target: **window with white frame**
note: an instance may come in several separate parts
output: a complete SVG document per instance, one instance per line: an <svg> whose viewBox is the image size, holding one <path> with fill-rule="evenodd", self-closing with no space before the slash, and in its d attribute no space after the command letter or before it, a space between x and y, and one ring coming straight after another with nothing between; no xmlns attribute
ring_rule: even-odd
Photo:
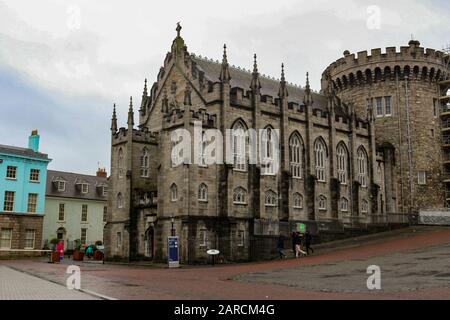
<svg viewBox="0 0 450 320"><path fill-rule="evenodd" d="M86 228L82 228L81 231L81 238L80 236L81 243L82 245L86 245L87 241L87 230Z"/></svg>
<svg viewBox="0 0 450 320"><path fill-rule="evenodd" d="M360 147L357 152L357 156L358 176L358 182L360 183L362 187L367 187L367 163L368 159L367 154L363 147Z"/></svg>
<svg viewBox="0 0 450 320"><path fill-rule="evenodd" d="M318 197L318 209L321 211L326 211L327 209L327 198L324 196L322 195Z"/></svg>
<svg viewBox="0 0 450 320"><path fill-rule="evenodd" d="M25 233L24 249L34 249L35 247L35 237L36 231L32 229L27 229Z"/></svg>
<svg viewBox="0 0 450 320"><path fill-rule="evenodd" d="M149 152L147 148L145 148L142 150L141 157L141 161L140 165L141 165L140 171L141 177L147 178L148 176L149 178Z"/></svg>
<svg viewBox="0 0 450 320"><path fill-rule="evenodd" d="M29 193L28 196L28 203L27 212L30 213L35 213L37 208L38 196L38 194L34 193Z"/></svg>
<svg viewBox="0 0 450 320"><path fill-rule="evenodd" d="M289 143L290 159L290 168L292 177L296 179L301 179L302 177L302 156L303 146L301 142L301 140L298 134L294 134L291 138Z"/></svg>
<svg viewBox="0 0 450 320"><path fill-rule="evenodd" d="M243 230L238 230L237 235L237 246L239 247L243 247L245 242L245 231Z"/></svg>
<svg viewBox="0 0 450 320"><path fill-rule="evenodd" d="M118 153L118 172L118 177L121 178L124 176L124 154L122 148L119 148Z"/></svg>
<svg viewBox="0 0 450 320"><path fill-rule="evenodd" d="M122 194L120 193L118 193L117 198L117 208L121 209L122 208L124 207L123 198Z"/></svg>
<svg viewBox="0 0 450 320"><path fill-rule="evenodd" d="M233 202L234 204L243 205L247 204L247 192L244 188L240 187L239 187L235 189L233 193Z"/></svg>
<svg viewBox="0 0 450 320"><path fill-rule="evenodd" d="M322 139L318 139L315 143L314 149L315 161L316 176L318 181L321 182L326 182L326 148L325 144Z"/></svg>
<svg viewBox="0 0 450 320"><path fill-rule="evenodd" d="M40 180L40 170L38 169L31 169L30 172L30 181L33 182L39 182Z"/></svg>
<svg viewBox="0 0 450 320"><path fill-rule="evenodd" d="M275 173L274 163L276 154L275 153L275 145L277 137L275 136L275 132L272 128L268 127L263 131L261 144L262 146L263 158L263 162L261 165L261 175L274 175Z"/></svg>
<svg viewBox="0 0 450 320"><path fill-rule="evenodd" d="M59 179L61 180L57 180L55 181L56 183L57 191L60 192L64 192L66 188L66 181Z"/></svg>
<svg viewBox="0 0 450 320"><path fill-rule="evenodd" d="M368 213L369 207L369 202L367 200L363 200L361 206L361 212L364 213Z"/></svg>
<svg viewBox="0 0 450 320"><path fill-rule="evenodd" d="M347 198L343 197L344 198L341 198L340 204L340 208L341 212L348 212L349 208L349 200Z"/></svg>
<svg viewBox="0 0 450 320"><path fill-rule="evenodd" d="M294 209L302 209L303 207L303 196L299 193L294 193L293 198L293 205Z"/></svg>
<svg viewBox="0 0 450 320"><path fill-rule="evenodd" d="M83 203L82 208L81 221L83 222L87 222L88 220L88 205L84 204Z"/></svg>
<svg viewBox="0 0 450 320"><path fill-rule="evenodd" d="M207 188L206 184L202 183L199 187L198 192L198 200L201 202L207 202L208 200L208 186Z"/></svg>
<svg viewBox="0 0 450 320"><path fill-rule="evenodd" d="M11 249L12 239L12 233L13 229L9 228L1 228L0 231L0 248L3 249Z"/></svg>
<svg viewBox="0 0 450 320"><path fill-rule="evenodd" d="M108 192L108 187L106 186L102 186L102 196L106 197Z"/></svg>
<svg viewBox="0 0 450 320"><path fill-rule="evenodd" d="M347 175L348 159L348 155L347 150L343 144L342 143L338 145L337 150L337 168L338 178L340 182L343 186L347 184L347 180L348 174Z"/></svg>
<svg viewBox="0 0 450 320"><path fill-rule="evenodd" d="M15 180L17 177L17 167L15 166L7 166L6 177L7 179L11 179Z"/></svg>
<svg viewBox="0 0 450 320"><path fill-rule="evenodd" d="M59 205L58 220L59 221L65 221L65 205L64 203L60 203Z"/></svg>
<svg viewBox="0 0 450 320"><path fill-rule="evenodd" d="M10 212L14 211L15 193L14 191L5 191L4 202L4 211L9 212Z"/></svg>
<svg viewBox="0 0 450 320"><path fill-rule="evenodd" d="M87 183L82 183L81 186L81 190L82 194L87 194L89 191L89 184Z"/></svg>
<svg viewBox="0 0 450 320"><path fill-rule="evenodd" d="M246 126L239 120L232 128L232 148L233 158L234 170L238 171L247 172L247 146L248 134Z"/></svg>
<svg viewBox="0 0 450 320"><path fill-rule="evenodd" d="M270 190L265 193L265 206L269 207L273 207L277 206L277 195L274 191Z"/></svg>
<svg viewBox="0 0 450 320"><path fill-rule="evenodd" d="M385 98L384 96L385 108L385 116L391 116L392 114L391 98L390 96L386 96Z"/></svg>
<svg viewBox="0 0 450 320"><path fill-rule="evenodd" d="M378 97L375 99L376 103L376 113L377 117L381 117L383 116L383 112L382 99L381 97Z"/></svg>
<svg viewBox="0 0 450 320"><path fill-rule="evenodd" d="M177 186L176 184L172 184L170 188L170 195L171 201L177 201L178 199L178 193Z"/></svg>
<svg viewBox="0 0 450 320"><path fill-rule="evenodd" d="M426 171L419 171L418 174L418 184L421 185L426 185L427 183L427 176Z"/></svg>

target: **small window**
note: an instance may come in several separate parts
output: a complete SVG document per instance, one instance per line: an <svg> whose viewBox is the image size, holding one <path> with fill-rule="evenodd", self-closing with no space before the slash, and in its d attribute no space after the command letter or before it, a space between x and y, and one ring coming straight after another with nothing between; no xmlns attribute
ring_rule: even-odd
<svg viewBox="0 0 450 320"><path fill-rule="evenodd" d="M172 184L172 186L170 188L171 201L173 202L178 200L178 195L177 188L176 184Z"/></svg>
<svg viewBox="0 0 450 320"><path fill-rule="evenodd" d="M235 189L233 193L233 202L234 204L243 205L247 204L247 192L244 188L240 187L239 187Z"/></svg>
<svg viewBox="0 0 450 320"><path fill-rule="evenodd" d="M3 249L11 249L12 239L12 229L10 228L2 228L0 231L0 248Z"/></svg>
<svg viewBox="0 0 450 320"><path fill-rule="evenodd" d="M81 221L83 222L87 222L88 216L88 205L82 205L82 210Z"/></svg>
<svg viewBox="0 0 450 320"><path fill-rule="evenodd" d="M363 200L362 203L361 208L361 212L364 213L368 213L369 208L369 204L367 200Z"/></svg>
<svg viewBox="0 0 450 320"><path fill-rule="evenodd" d="M141 167L140 171L141 177L148 178L149 176L149 153L147 148L144 148L141 155Z"/></svg>
<svg viewBox="0 0 450 320"><path fill-rule="evenodd" d="M426 185L427 183L427 176L425 171L419 171L418 174L418 184L421 185Z"/></svg>
<svg viewBox="0 0 450 320"><path fill-rule="evenodd" d="M60 180L56 182L57 184L57 188L58 192L64 192L66 187L66 182L61 180Z"/></svg>
<svg viewBox="0 0 450 320"><path fill-rule="evenodd" d="M433 113L434 117L437 117L438 115L438 99L434 98L433 101Z"/></svg>
<svg viewBox="0 0 450 320"><path fill-rule="evenodd" d="M271 191L267 191L265 195L265 206L268 207L273 207L277 206L277 194L274 192L270 190Z"/></svg>
<svg viewBox="0 0 450 320"><path fill-rule="evenodd" d="M341 212L348 212L349 204L349 203L348 199L344 198L342 198L340 202L340 208Z"/></svg>
<svg viewBox="0 0 450 320"><path fill-rule="evenodd" d="M38 194L32 193L31 192L28 196L28 207L27 212L31 213L35 213L37 208L37 206Z"/></svg>
<svg viewBox="0 0 450 320"><path fill-rule="evenodd" d="M120 192L117 196L117 208L122 209L124 207L123 198L122 194Z"/></svg>
<svg viewBox="0 0 450 320"><path fill-rule="evenodd" d="M4 206L4 211L9 212L10 212L14 211L15 193L16 192L10 191L5 191Z"/></svg>
<svg viewBox="0 0 450 320"><path fill-rule="evenodd" d="M87 194L89 191L89 184L85 183L82 183L81 186L81 191L83 194Z"/></svg>
<svg viewBox="0 0 450 320"><path fill-rule="evenodd" d="M205 184L201 184L199 187L198 192L198 200L202 202L207 202L208 200L208 188Z"/></svg>
<svg viewBox="0 0 450 320"><path fill-rule="evenodd" d="M80 236L81 243L82 245L86 245L87 241L87 230L86 228L82 228L81 231L81 238Z"/></svg>
<svg viewBox="0 0 450 320"><path fill-rule="evenodd" d="M295 193L293 197L293 205L294 209L302 209L303 207L303 198L301 194L297 193Z"/></svg>
<svg viewBox="0 0 450 320"><path fill-rule="evenodd" d="M103 213L103 222L107 222L107 216L108 210L107 206L104 206Z"/></svg>
<svg viewBox="0 0 450 320"><path fill-rule="evenodd" d="M102 188L102 196L106 197L108 193L108 187L104 186Z"/></svg>
<svg viewBox="0 0 450 320"><path fill-rule="evenodd" d="M386 116L390 116L392 115L391 98L390 96L386 97L385 98L385 114Z"/></svg>
<svg viewBox="0 0 450 320"><path fill-rule="evenodd" d="M377 117L382 117L383 115L382 99L381 97L377 97L376 100L376 113Z"/></svg>
<svg viewBox="0 0 450 320"><path fill-rule="evenodd" d="M65 219L65 204L61 203L59 204L59 208L58 221L64 221Z"/></svg>
<svg viewBox="0 0 450 320"><path fill-rule="evenodd" d="M30 174L30 181L33 182L39 182L40 180L40 170L36 169L31 169Z"/></svg>
<svg viewBox="0 0 450 320"><path fill-rule="evenodd" d="M242 247L244 246L245 238L245 234L244 230L239 230L237 233L237 245L238 247Z"/></svg>
<svg viewBox="0 0 450 320"><path fill-rule="evenodd" d="M17 177L17 167L15 166L7 166L7 170L6 177L7 179L11 179L15 180Z"/></svg>
<svg viewBox="0 0 450 320"><path fill-rule="evenodd" d="M27 229L25 235L25 240L24 249L34 249L35 247L35 230L29 229Z"/></svg>
<svg viewBox="0 0 450 320"><path fill-rule="evenodd" d="M325 196L319 196L318 201L318 207L320 211L326 211L327 209L327 200Z"/></svg>

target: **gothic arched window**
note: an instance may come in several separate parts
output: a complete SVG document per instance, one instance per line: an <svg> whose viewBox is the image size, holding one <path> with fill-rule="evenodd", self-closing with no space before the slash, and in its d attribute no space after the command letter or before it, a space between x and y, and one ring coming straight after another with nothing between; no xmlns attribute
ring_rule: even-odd
<svg viewBox="0 0 450 320"><path fill-rule="evenodd" d="M141 177L149 177L149 153L147 148L144 148L141 154L141 170L140 168Z"/></svg>
<svg viewBox="0 0 450 320"><path fill-rule="evenodd" d="M275 175L275 170L274 164L276 153L276 149L275 151L277 137L275 135L275 131L270 127L268 127L263 131L261 144L262 148L263 158L263 162L261 166L261 175Z"/></svg>
<svg viewBox="0 0 450 320"><path fill-rule="evenodd" d="M241 121L237 121L234 125L232 129L232 148L233 158L234 170L239 171L247 171L247 134L248 136L246 125Z"/></svg>
<svg viewBox="0 0 450 320"><path fill-rule="evenodd" d="M293 178L300 179L302 178L302 152L303 148L301 140L298 134L296 133L290 138L289 145L290 163L290 167L291 173Z"/></svg>
<svg viewBox="0 0 450 320"><path fill-rule="evenodd" d="M123 201L123 197L121 193L118 193L117 198L117 208L119 208L119 209L123 208L124 204Z"/></svg>
<svg viewBox="0 0 450 320"><path fill-rule="evenodd" d="M349 200L347 198L343 197L342 199L341 197L340 204L340 208L341 212L348 212L349 206Z"/></svg>
<svg viewBox="0 0 450 320"><path fill-rule="evenodd" d="M198 200L202 202L204 202L208 201L208 188L206 184L202 183L199 187L198 192Z"/></svg>
<svg viewBox="0 0 450 320"><path fill-rule="evenodd" d="M316 175L318 181L321 182L326 182L326 166L327 150L324 141L321 139L317 139L314 146L315 163Z"/></svg>
<svg viewBox="0 0 450 320"><path fill-rule="evenodd" d="M171 201L177 201L178 199L178 193L177 186L176 184L172 184L170 188L170 195Z"/></svg>
<svg viewBox="0 0 450 320"><path fill-rule="evenodd" d="M265 193L265 206L273 207L277 205L277 194L271 190L270 190Z"/></svg>
<svg viewBox="0 0 450 320"><path fill-rule="evenodd" d="M343 186L347 184L348 176L347 170L348 166L348 155L347 150L344 144L342 143L338 145L337 150L337 170L338 178L340 182Z"/></svg>
<svg viewBox="0 0 450 320"><path fill-rule="evenodd" d="M318 207L320 211L326 211L327 209L327 198L325 196L321 195L318 198Z"/></svg>
<svg viewBox="0 0 450 320"><path fill-rule="evenodd" d="M296 209L302 209L303 207L303 196L299 193L295 193L293 196L293 207Z"/></svg>
<svg viewBox="0 0 450 320"><path fill-rule="evenodd" d="M124 175L124 154L122 148L119 148L118 155L118 164L117 162L118 169L118 174L119 178L122 178Z"/></svg>
<svg viewBox="0 0 450 320"><path fill-rule="evenodd" d="M233 203L236 204L247 204L247 192L244 188L240 187L239 187L235 189L233 193Z"/></svg>
<svg viewBox="0 0 450 320"><path fill-rule="evenodd" d="M364 148L360 147L357 152L357 156L358 176L358 180L362 187L367 187L367 175L368 177L367 170L367 163L368 159L367 154Z"/></svg>
<svg viewBox="0 0 450 320"><path fill-rule="evenodd" d="M368 201L364 199L362 202L361 207L361 212L364 213L368 213L369 209L369 203Z"/></svg>

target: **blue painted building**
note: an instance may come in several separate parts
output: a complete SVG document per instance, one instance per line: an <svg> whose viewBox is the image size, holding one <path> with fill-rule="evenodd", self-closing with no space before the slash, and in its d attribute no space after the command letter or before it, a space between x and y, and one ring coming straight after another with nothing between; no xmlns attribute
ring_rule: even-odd
<svg viewBox="0 0 450 320"><path fill-rule="evenodd" d="M42 249L43 218L45 213L45 203L47 172L47 167L50 161L47 154L39 152L39 136L37 130L34 130L29 138L28 148L24 148L2 145L0 143L0 257L9 256L24 255L25 250ZM9 251L12 250L22 250L20 251Z"/></svg>

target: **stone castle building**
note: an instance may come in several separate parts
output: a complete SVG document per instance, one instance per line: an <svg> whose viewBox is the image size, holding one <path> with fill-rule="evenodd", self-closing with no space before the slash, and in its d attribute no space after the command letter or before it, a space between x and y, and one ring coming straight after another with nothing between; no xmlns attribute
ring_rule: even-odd
<svg viewBox="0 0 450 320"><path fill-rule="evenodd" d="M111 171L107 221L104 234L107 259L165 259L167 255L167 236L176 235L180 237L180 256L182 262L205 259L207 249L219 249L224 260L249 260L258 249L255 244L282 234L287 235L299 223L304 223L313 233L341 231L351 227L385 224L398 212L411 213L413 207L443 207L444 199L435 190L443 190L439 175L442 171L439 137L440 129L439 114L434 118L433 99L439 99L438 81L448 78L447 57L438 52L420 49L415 41L400 53L390 50L384 55L377 49L369 56L360 53L357 60L346 51L346 57L333 64L324 72L321 93L311 91L308 79L304 88L286 82L283 65L280 80L259 75L256 54L252 71L229 66L225 45L221 62L205 59L188 52L178 26L176 36L151 89L145 84L139 111L139 125L135 128L133 103L130 98L127 128L118 128L115 107L111 127ZM232 164L199 165L187 163L177 166L173 165L171 134L182 127L194 135L194 126L199 122L204 130L214 128L223 132L233 128L231 148L223 147L224 158L248 160ZM270 146L278 139L280 151L280 169L273 172L263 165L248 163L249 138L241 133L247 129L266 129L264 145ZM426 171L426 184L414 190L414 206L410 205L407 172L412 167L416 176L420 170ZM417 150L410 162L405 147L409 138ZM418 143L424 143L428 151L418 149ZM404 108L410 108L407 120ZM406 126L413 136L405 134Z"/></svg>

